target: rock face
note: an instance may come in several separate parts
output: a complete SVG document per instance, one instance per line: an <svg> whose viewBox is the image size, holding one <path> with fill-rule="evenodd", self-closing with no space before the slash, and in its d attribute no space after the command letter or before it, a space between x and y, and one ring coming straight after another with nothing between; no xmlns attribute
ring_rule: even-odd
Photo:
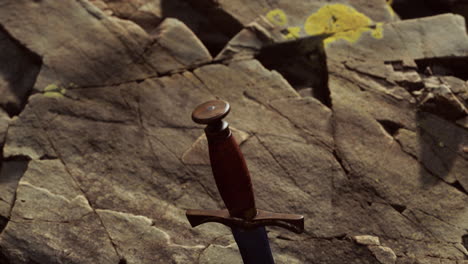
<svg viewBox="0 0 468 264"><path fill-rule="evenodd" d="M228 227L210 223L192 229L185 217L185 209L218 209L224 207L213 180L202 129L190 119L191 110L201 102L221 97L231 103L232 113L227 118L242 149L251 173L258 207L270 211L304 214L306 232L298 236L278 228L268 228L276 263L465 263L467 258L468 202L468 134L467 130L468 76L458 66L468 64L468 39L462 16L448 14L401 21L386 1L194 1L89 1L83 0L41 1L18 0L1 3L0 14L0 58L0 92L0 144L2 151L0 178L0 264L48 263L243 263Z"/></svg>

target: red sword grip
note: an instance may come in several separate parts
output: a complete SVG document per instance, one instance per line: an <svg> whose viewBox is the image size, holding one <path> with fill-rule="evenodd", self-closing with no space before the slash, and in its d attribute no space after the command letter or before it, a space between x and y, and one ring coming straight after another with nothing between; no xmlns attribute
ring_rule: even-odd
<svg viewBox="0 0 468 264"><path fill-rule="evenodd" d="M197 107L192 114L192 118L196 123L207 124L205 132L208 142L210 161L213 174L219 192L231 216L250 220L254 218L257 213L250 175L244 158L235 139L234 139L227 123L221 120L230 112L230 107L227 102L220 100L213 100L205 103Z"/></svg>

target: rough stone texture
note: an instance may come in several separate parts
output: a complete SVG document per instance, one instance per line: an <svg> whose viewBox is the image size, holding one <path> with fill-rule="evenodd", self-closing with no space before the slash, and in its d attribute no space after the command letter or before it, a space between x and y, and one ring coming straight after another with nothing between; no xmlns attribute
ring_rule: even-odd
<svg viewBox="0 0 468 264"><path fill-rule="evenodd" d="M193 67L198 64L210 62L212 58L208 51L194 34L190 30L186 25L176 19L170 18L166 18L159 26L156 33L156 45L160 47L160 49L154 51L155 61L159 63L155 66L158 70L158 72L169 72L175 69L183 69ZM166 60L164 55L161 59L160 54L164 51L171 56Z"/></svg>
<svg viewBox="0 0 468 264"><path fill-rule="evenodd" d="M216 57L215 60L225 60L234 58L239 59L252 58L260 51L262 47L275 42L280 42L284 40L284 35L281 33L280 28L263 16L261 16L249 24L229 41Z"/></svg>
<svg viewBox="0 0 468 264"><path fill-rule="evenodd" d="M63 165L59 160L46 160L44 161L31 161L26 172L20 181L16 193L16 201L10 217L10 221L3 232L0 241L0 248L5 256L13 263L61 263L65 262L72 263L117 263L119 258L100 219L91 207L85 197Z"/></svg>
<svg viewBox="0 0 468 264"><path fill-rule="evenodd" d="M203 252L200 256L199 263L215 263L222 259L224 263L230 264L234 264L243 263L238 251L237 245L234 243L226 246L214 245L209 245Z"/></svg>
<svg viewBox="0 0 468 264"><path fill-rule="evenodd" d="M149 34L153 34L161 22L166 18L176 18L188 26L200 39L205 44L212 54L217 54L231 38L242 28L242 24L223 9L219 9L215 1L196 1L172 0L93 0L92 3L106 13L123 19L132 21L139 25Z"/></svg>
<svg viewBox="0 0 468 264"><path fill-rule="evenodd" d="M151 36L139 27L131 22L107 16L99 9L85 0L75 1L69 0L58 3L47 2L33 2L24 0L4 3L0 12L0 22L9 34L37 54L42 57L43 65L34 88L41 91L50 84L57 84L67 87L99 86L137 80L161 74L191 66L183 63L192 62L191 58L178 58L177 55L186 55L180 46L175 46L176 51L165 52L166 47L160 45L157 37ZM169 32L184 32L186 38L192 42L196 42L191 32L183 28L180 24L167 22L165 29ZM206 49L202 46L195 61L206 58ZM193 52L197 53L197 46L192 44ZM37 16L38 13L47 13L47 16ZM63 23L63 17L67 17L67 23ZM163 34L165 36L171 38L171 35ZM22 19L16 19L20 14Z"/></svg>
<svg viewBox="0 0 468 264"><path fill-rule="evenodd" d="M205 249L206 245L196 245L178 244L172 241L171 236L162 229L158 228L154 221L143 216L138 216L124 213L105 210L97 210L97 212L102 219L103 223L107 228L109 235L117 249L123 255L126 262L130 264L145 263L154 263L163 262L170 259L174 263L188 263L197 258L201 251ZM147 254L142 254L139 252L147 252Z"/></svg>
<svg viewBox="0 0 468 264"><path fill-rule="evenodd" d="M391 248L380 246L369 246L370 249L376 257L379 262L383 264L395 264L397 257Z"/></svg>
<svg viewBox="0 0 468 264"><path fill-rule="evenodd" d="M468 43L461 18L451 15L443 15L435 17L391 23L383 26L383 38L379 40L366 35L353 44L338 40L325 46L329 73L329 85L333 107L336 150L342 160L350 178L357 185L363 185L373 198L364 198L377 214L387 215L387 224L378 224L379 220L372 220L364 230L359 228L360 233L377 233L384 245L392 249L401 261L425 261L429 257L456 259L463 260L466 256L466 250L457 246L461 234L465 231L468 212L461 204L466 203L466 154L461 151L468 141L466 130L459 128L452 122L440 118L446 116L442 111L425 112L416 91L426 88L411 60L453 56L466 57ZM441 31L437 19L453 23L451 30L456 30L460 39L439 45ZM350 228L358 224L346 218ZM407 246L394 242L408 240ZM396 31L401 38L391 38ZM430 237L437 237L437 243ZM372 43L383 43L377 46Z"/></svg>
<svg viewBox="0 0 468 264"><path fill-rule="evenodd" d="M435 76L431 76L424 79L424 87L418 99L423 110L429 112L439 115L448 120L456 120L468 116L468 88L463 80L457 78L452 76L447 76L441 77Z"/></svg>
<svg viewBox="0 0 468 264"><path fill-rule="evenodd" d="M317 11L321 7L331 2L323 0L313 1L302 1L292 2L285 0L268 1L268 0L257 1L253 3L246 0L238 1L221 0L217 1L218 5L238 20L244 25L246 25L260 15L266 15L269 11L277 9L281 10L287 15L287 26L293 27L302 25L309 15ZM393 19L391 14L388 9L385 1L366 1L358 0L349 0L345 1L335 1L340 3L349 4L376 21L390 21Z"/></svg>
<svg viewBox="0 0 468 264"><path fill-rule="evenodd" d="M342 40L331 43L328 48L329 54L333 54L333 58L340 58L343 60L366 58L366 61L372 60L387 61L400 61L406 59L419 59L443 57L467 57L468 53L467 49L468 39L466 32L465 22L462 16L451 14L445 14L426 18L399 21L383 25L383 39L376 39L366 32L362 36L356 43L352 44Z"/></svg>
<svg viewBox="0 0 468 264"><path fill-rule="evenodd" d="M468 40L461 17L450 14L420 19L395 22L385 1L339 1L353 6L375 22L386 22L365 27L355 41L339 40L340 32L334 32L326 42L314 41L302 67L323 85L307 87L298 92L287 75L264 67L255 57L265 44L283 42L287 33L281 28L301 26L309 15L329 3L324 1L271 1L265 2L219 1L216 9L213 1L176 2L187 7L180 14L194 14L193 24L183 23L158 12L159 4L145 1L18 1L0 3L0 24L17 44L41 57L43 63L32 93L20 114L6 122L0 121L0 134L7 130L0 176L0 263L221 263L242 263L228 228L219 224L207 224L191 229L185 217L185 209L223 209L207 160L202 127L193 123L189 116L195 106L206 100L221 98L230 102L232 110L227 120L235 131L251 173L258 207L265 210L305 214L305 234L296 235L279 228L267 228L276 263L466 263L466 233L468 229L467 188L468 133L462 123L462 110L441 112L445 98L466 105L466 80L461 76L445 76L442 70L422 69L423 62L437 58L467 60ZM226 48L248 45L214 61L203 45L192 28L203 15L220 25L217 33L233 25L245 26ZM268 13L279 8L288 16L288 24L279 27ZM378 237L381 245L369 246L350 239L365 234ZM423 100L430 93L439 96L437 100ZM319 72L309 66L320 61ZM230 32L218 38L236 35Z"/></svg>

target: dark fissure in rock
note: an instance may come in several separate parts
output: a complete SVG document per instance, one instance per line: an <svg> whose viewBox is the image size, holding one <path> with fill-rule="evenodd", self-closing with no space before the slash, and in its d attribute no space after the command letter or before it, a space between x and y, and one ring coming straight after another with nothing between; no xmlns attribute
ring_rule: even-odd
<svg viewBox="0 0 468 264"><path fill-rule="evenodd" d="M29 156L21 155L16 155L14 156L13 156L6 158L3 159L4 162L14 162L12 161L20 162L24 162L28 163L31 159Z"/></svg>
<svg viewBox="0 0 468 264"><path fill-rule="evenodd" d="M393 206L391 207L400 213L403 213L406 209L407 207L403 205L395 204L390 204L390 206Z"/></svg>
<svg viewBox="0 0 468 264"><path fill-rule="evenodd" d="M51 156L47 154L45 154L38 159L40 160L54 160L58 158L55 156Z"/></svg>
<svg viewBox="0 0 468 264"><path fill-rule="evenodd" d="M462 243L464 247L468 250L468 234L464 235L462 237Z"/></svg>
<svg viewBox="0 0 468 264"><path fill-rule="evenodd" d="M0 172L0 186L2 183L6 183L10 184L13 183L14 187L15 188L26 171L29 163L30 162L30 158L26 156L13 156L15 157L10 157L2 160ZM15 196L12 201L17 200Z"/></svg>
<svg viewBox="0 0 468 264"><path fill-rule="evenodd" d="M7 224L9 220L6 218L2 216L0 216L0 234L3 231Z"/></svg>
<svg viewBox="0 0 468 264"><path fill-rule="evenodd" d="M454 181L456 182L450 183L450 185L459 190L459 191L468 195L468 191L464 189L464 188L460 183L459 181Z"/></svg>
<svg viewBox="0 0 468 264"><path fill-rule="evenodd" d="M346 174L348 175L350 172L346 166L345 166L341 157L338 153L336 149L332 151L332 153L337 162L338 162L345 173Z"/></svg>
<svg viewBox="0 0 468 264"><path fill-rule="evenodd" d="M388 133L392 136L395 136L397 133L399 129L403 128L403 126L402 125L390 120L377 120L385 130Z"/></svg>
<svg viewBox="0 0 468 264"><path fill-rule="evenodd" d="M303 96L310 96L314 97L320 101L326 106L331 107L332 103L328 86L328 71L326 61L326 54L323 47L323 39L318 37L309 37L309 38L272 45L263 48L256 57L266 68L277 71Z"/></svg>
<svg viewBox="0 0 468 264"><path fill-rule="evenodd" d="M127 264L127 263L126 259L122 257L119 262L118 264Z"/></svg>
<svg viewBox="0 0 468 264"><path fill-rule="evenodd" d="M390 65L391 65L394 71L396 72L400 72L404 74L408 73L412 73L416 70L418 70L418 68L411 66L405 65L402 60L398 61L386 61L385 64ZM409 91L412 91L419 90L425 87L423 82L417 82L406 79L402 80L398 80L394 81L400 86L403 87Z"/></svg>
<svg viewBox="0 0 468 264"><path fill-rule="evenodd" d="M0 25L0 61L2 62L2 66L0 66L0 79L4 80L0 85L0 106L11 116L18 115L24 108L31 93L38 74L42 65L42 61L41 57L29 50L14 38Z"/></svg>
<svg viewBox="0 0 468 264"><path fill-rule="evenodd" d="M20 179L25 172L31 159L29 157L25 156L13 156L15 157L4 158L2 161L0 169L0 184L3 182L10 181L14 181L19 182Z"/></svg>
<svg viewBox="0 0 468 264"><path fill-rule="evenodd" d="M468 80L468 57L463 58L457 57L459 58L443 58L423 59L415 61L418 66L418 71L423 74L427 74L429 70L433 75L440 76L453 76L463 80Z"/></svg>
<svg viewBox="0 0 468 264"><path fill-rule="evenodd" d="M2 251L2 249L0 246L0 264L10 264L10 262L8 258L6 256Z"/></svg>
<svg viewBox="0 0 468 264"><path fill-rule="evenodd" d="M213 0L193 1L181 0L177 1L171 0L163 0L161 3L161 9L164 17L173 17L178 19L185 23L197 36L207 48L210 52L212 56L216 56L233 37L244 28L244 25L230 14L218 6L217 2Z"/></svg>
<svg viewBox="0 0 468 264"><path fill-rule="evenodd" d="M465 17L465 21L468 17L468 2L464 0L393 0L392 6L395 12L403 19L409 19L432 16L447 13L453 13L461 15Z"/></svg>
<svg viewBox="0 0 468 264"><path fill-rule="evenodd" d="M410 19L431 16L446 13L450 13L452 12L449 1L445 0L394 0L392 6L393 10L399 15L401 19Z"/></svg>

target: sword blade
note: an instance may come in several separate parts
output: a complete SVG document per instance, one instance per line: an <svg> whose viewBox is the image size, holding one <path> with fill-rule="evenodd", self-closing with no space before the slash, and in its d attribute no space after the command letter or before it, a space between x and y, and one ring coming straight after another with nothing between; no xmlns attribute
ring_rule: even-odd
<svg viewBox="0 0 468 264"><path fill-rule="evenodd" d="M270 247L268 237L264 226L253 229L244 229L233 227L231 229L235 240L239 248L244 264L274 264L274 261Z"/></svg>

